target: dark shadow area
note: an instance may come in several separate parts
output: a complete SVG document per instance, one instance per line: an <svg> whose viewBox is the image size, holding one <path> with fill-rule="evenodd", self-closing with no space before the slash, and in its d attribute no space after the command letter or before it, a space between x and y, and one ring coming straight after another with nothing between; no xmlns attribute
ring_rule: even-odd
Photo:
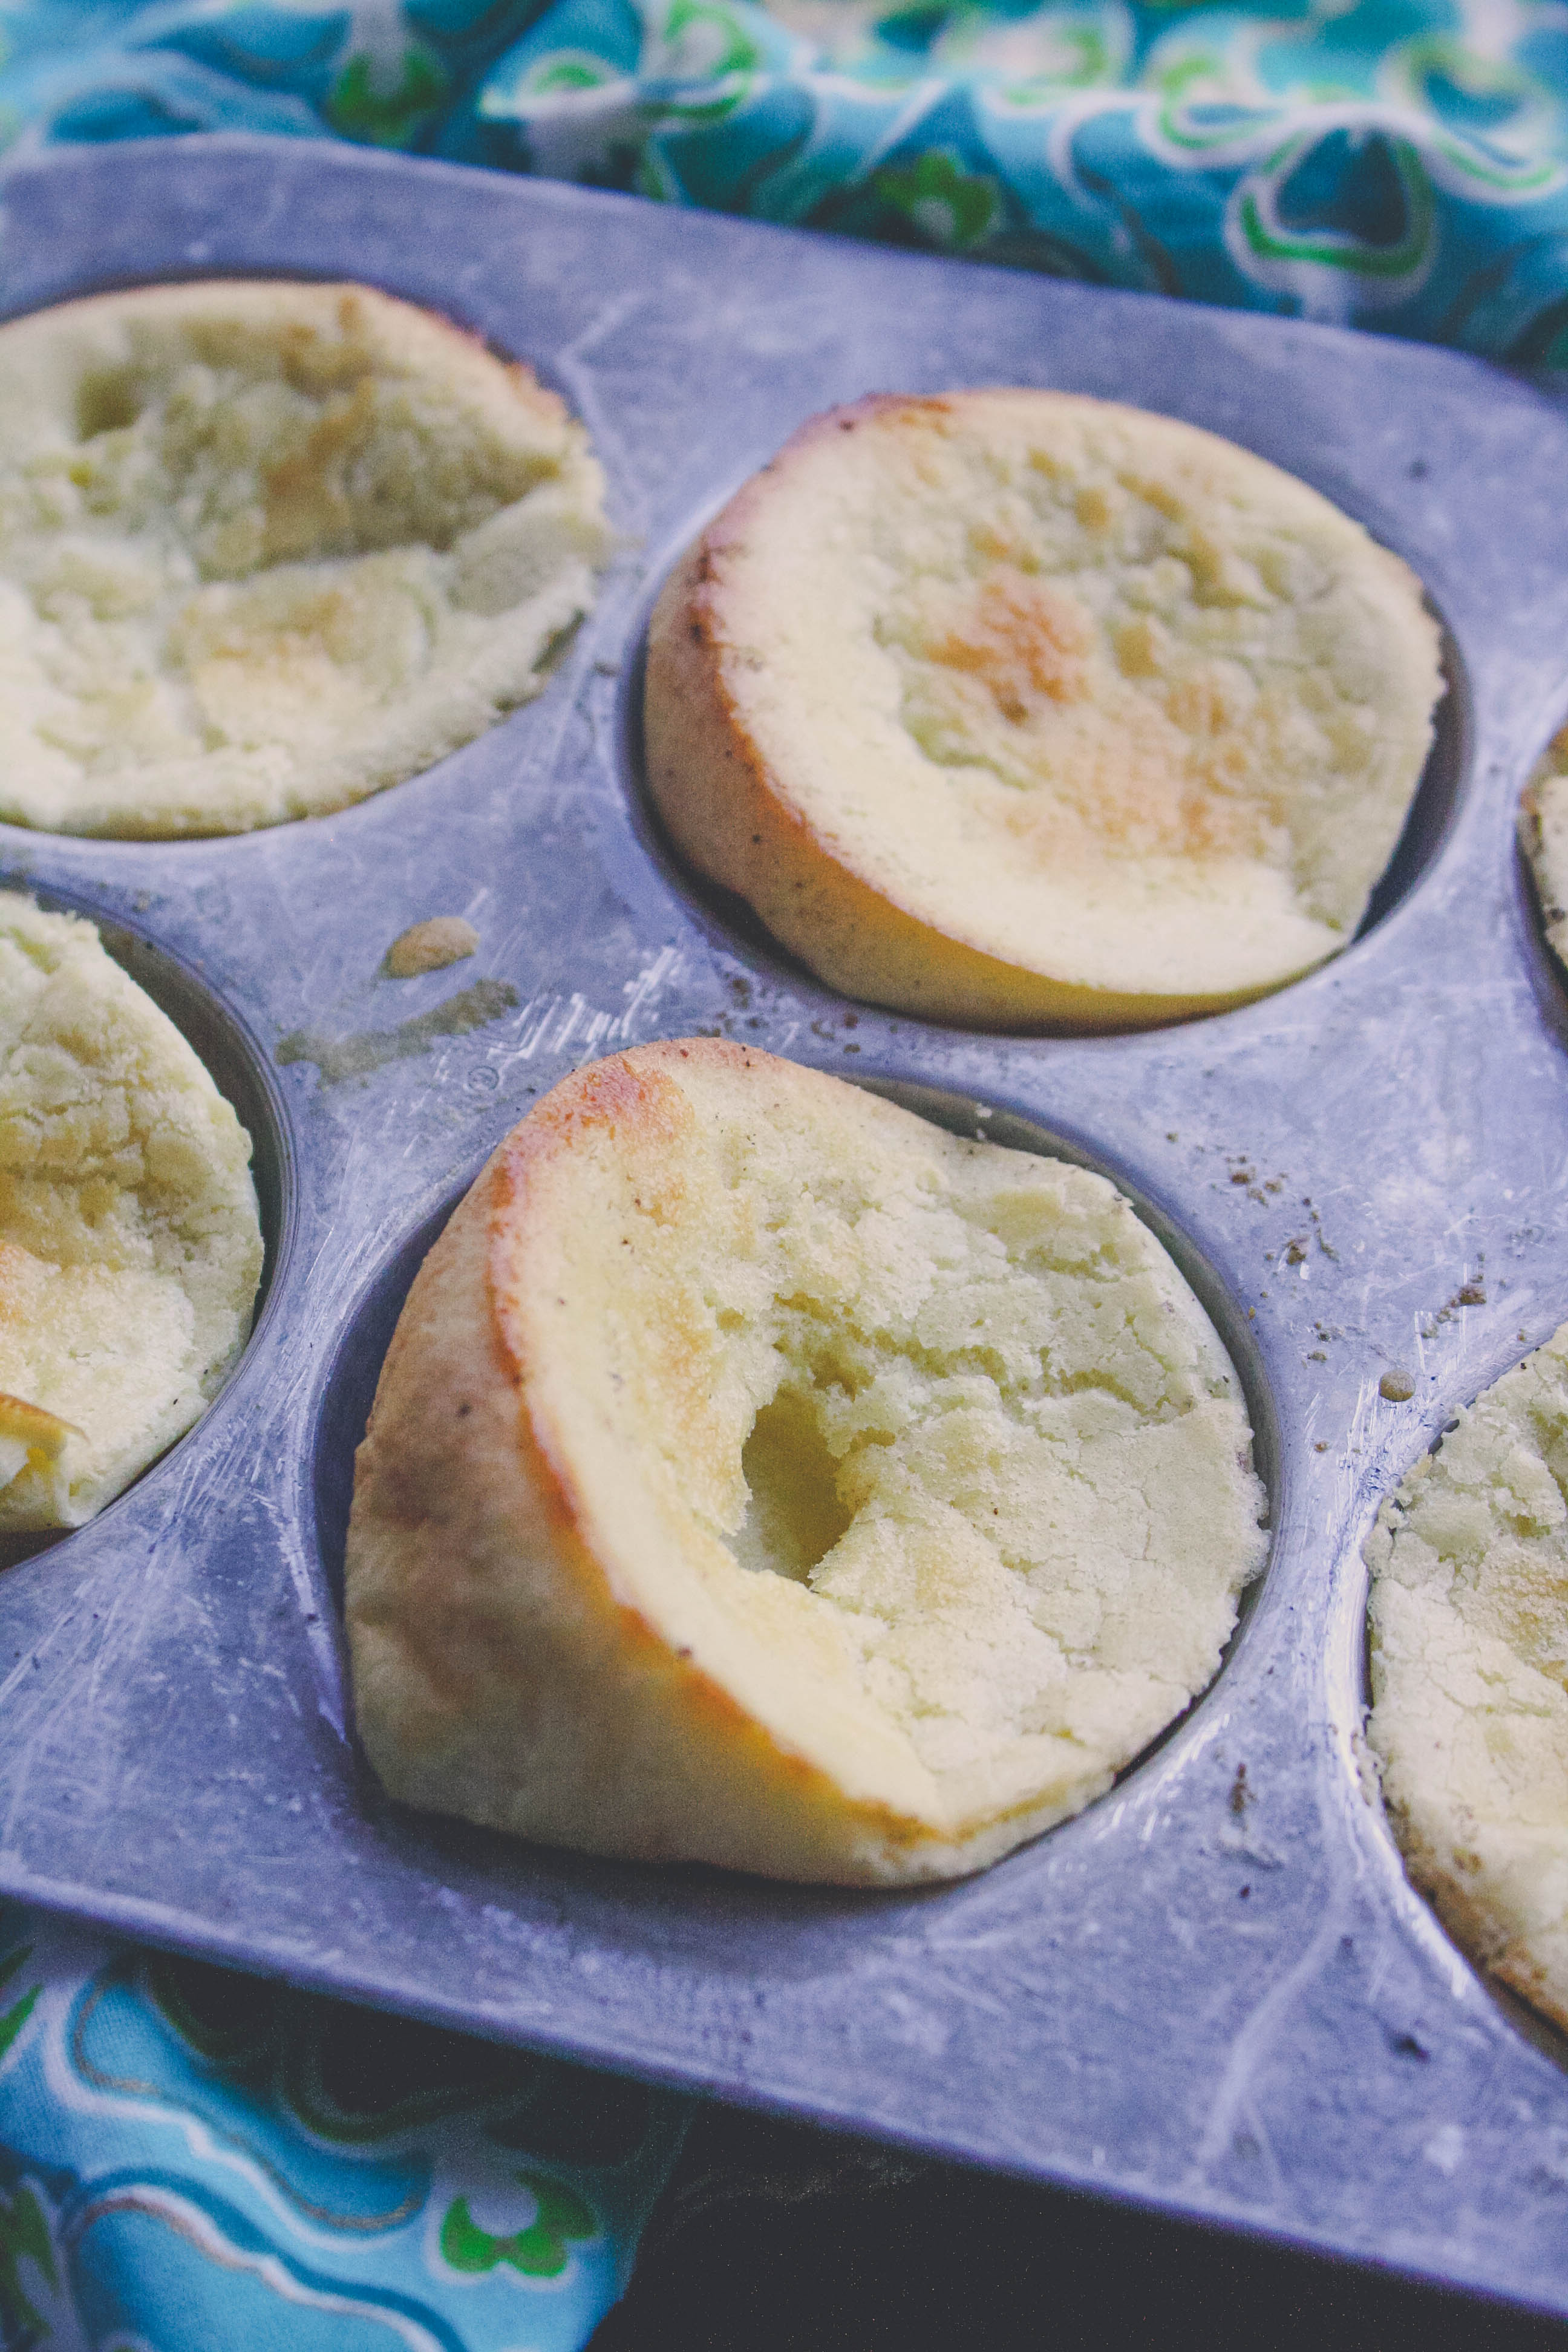
<svg viewBox="0 0 1568 2352"><path fill-rule="evenodd" d="M1553 2320L1376 2271L953 2166L927 2163L864 2143L710 2107L701 2112L650 2226L627 2294L592 2337L592 2352L1140 2352L1190 2345L1205 2352L1563 2352L1568 2328Z"/></svg>
<svg viewBox="0 0 1568 2352"><path fill-rule="evenodd" d="M1434 740L1417 790L1392 856L1373 891L1354 940L1365 939L1405 898L1434 863L1450 830L1472 754L1472 705L1468 677L1458 652L1440 613L1432 608L1441 632L1440 662L1447 690L1434 715Z"/></svg>
<svg viewBox="0 0 1568 2352"><path fill-rule="evenodd" d="M312 1487L320 1557L335 1607L342 1608L344 1553L353 1489L354 1454L364 1434L383 1362L415 1275L463 1196L459 1192L417 1227L378 1276L354 1314L328 1372L312 1465Z"/></svg>

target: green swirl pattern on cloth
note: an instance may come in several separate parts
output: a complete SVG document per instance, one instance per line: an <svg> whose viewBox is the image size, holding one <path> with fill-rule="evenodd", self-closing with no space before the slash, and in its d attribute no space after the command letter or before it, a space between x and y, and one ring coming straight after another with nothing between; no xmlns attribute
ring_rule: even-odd
<svg viewBox="0 0 1568 2352"><path fill-rule="evenodd" d="M679 2150L689 2103L619 2081L183 1960L122 1949L10 1907L0 1912L0 2338L8 2352L578 2352L624 2286L641 2229Z"/></svg>
<svg viewBox="0 0 1568 2352"><path fill-rule="evenodd" d="M1363 326L1458 345L1520 363L1568 364L1568 6L1563 0L1294 0L1269 16L1175 0L0 0L0 138L15 155L39 144L227 129L342 137L1119 285Z"/></svg>

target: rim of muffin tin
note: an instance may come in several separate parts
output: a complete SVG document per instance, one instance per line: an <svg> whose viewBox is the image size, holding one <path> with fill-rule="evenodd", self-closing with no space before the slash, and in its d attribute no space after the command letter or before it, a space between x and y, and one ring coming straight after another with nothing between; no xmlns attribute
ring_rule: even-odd
<svg viewBox="0 0 1568 2352"><path fill-rule="evenodd" d="M193 1424L82 1526L9 1539L30 1554L57 1549L101 1524L127 1497L161 1475L220 1412L230 1409L258 1343L281 1310L300 1216L300 1165L289 1113L266 1051L242 1011L188 959L164 944L149 926L116 908L110 910L79 883L40 878L5 859L8 838L30 837L24 827L0 827L0 891L30 898L46 912L75 915L91 923L106 952L184 1036L251 1141L250 1165L263 1245L263 1262L249 1332L217 1391Z"/></svg>
<svg viewBox="0 0 1568 2352"><path fill-rule="evenodd" d="M174 976L174 993L184 1006L205 1006L217 1028L236 1043L247 1084L264 1112L255 1125L238 1102L234 1106L253 1136L260 1197L261 1130L277 1160L276 1223L270 1229L263 1204L263 1235L267 1249L262 1286L252 1332L217 1397L195 1426L138 1479L128 1494L162 1473L174 1455L192 1442L220 1412L230 1409L259 1337L270 1327L290 1288L289 1276L300 1206L292 1107L276 1081L269 1060L237 1006L202 977L199 967L163 945L150 929L120 910L100 914L90 891L73 881L37 879L16 864L54 843L110 861L131 851L140 857L198 843L211 854L241 853L258 834L190 835L175 839L48 833L29 827L0 823L0 858L10 870L0 876L0 887L26 891L44 905L84 915L96 923L110 952L124 962L114 940L124 938L153 965ZM703 507L698 519L673 539L628 615L616 607L615 633L605 638L605 652L622 656L615 690L614 772L622 788L630 835L700 934L743 964L824 993L835 1009L852 1008L855 1003L827 989L770 939L750 909L700 881L668 843L643 782L641 756L641 681L647 617L669 565L730 491ZM1285 1501L1282 1482L1289 1474L1289 1457L1258 1343L1237 1300L1190 1240L1178 1218L1156 1207L1089 1143L1052 1129L1029 1112L994 1115L993 1132L1008 1121L1028 1128L1060 1156L1109 1175L1167 1247L1215 1325L1239 1377L1254 1424L1255 1457L1269 1496L1272 1534L1268 1561L1243 1598L1241 1612L1216 1674L1189 1705L1118 1777L1118 1789L1212 1696L1241 1641L1265 1585L1273 1580ZM1403 833L1353 940L1323 964L1229 1014L1194 1014L1169 1025L1164 1035L1205 1031L1212 1021L1245 1017L1327 973L1349 971L1352 950L1423 893L1447 861L1473 795L1475 733L1470 682L1465 664L1429 588L1426 596L1443 629L1444 666L1448 690L1436 714L1433 749L1413 799ZM411 1220L400 1241L383 1252L377 1272L339 1309L303 1421L299 1480L317 1570L325 1581L326 1564L320 1538L319 1479L326 1415L334 1404L343 1355L378 1293L385 1312L394 1268L406 1265L408 1280L461 1193L460 1189L432 1213L426 1191L423 1213ZM1360 1554L1383 1498L1424 1449L1413 1444L1398 1478L1369 1481L1363 1471L1363 1510L1346 1544L1350 1557L1321 1563L1335 1580L1335 1594L1325 1633L1331 1656L1319 1663L1333 1691L1355 1695L1347 1715L1335 1697L1330 1708L1345 1739L1338 1743L1347 1778L1364 1797L1367 1779L1352 1745L1364 1711L1368 1578ZM1409 1880L1379 1799L1363 1812L1376 1826L1376 1842L1387 1864L1392 1906L1404 1931L1463 1960L1514 2029L1562 2063L1568 2063L1568 2042L1522 2004L1501 1993L1447 1936L1431 1907ZM1542 1016L1563 1042L1568 1044L1568 992L1554 960L1544 945L1528 870L1516 852L1522 922ZM247 268L244 271L169 270L86 283L12 315L31 315L89 294L134 286L242 278L302 283L342 282L342 272ZM952 1031L1018 1045L1055 1033L982 1031L916 1015L894 1015L894 1027L907 1018L910 1034L902 1043L909 1047L921 1031ZM392 785L341 810L259 829L260 839L289 834L295 825L354 818L401 786ZM488 336L483 339L503 358L525 357L542 383L563 390L549 362L502 349ZM163 1005L210 1069L208 1055L179 1014L135 969L132 974ZM1093 1041L1110 1049L1151 1034L1142 1028L1103 1033ZM1510 821L1540 746L1512 780L1508 809ZM1513 1348L1473 1391L1477 1394L1530 1349ZM921 1090L919 1080L877 1080L873 1091ZM396 285L367 276L363 280L408 300ZM923 1090L960 1104L967 1098L940 1087ZM1351 1671L1340 1674L1340 1655L1348 1637ZM431 302L418 305L463 325L451 312ZM503 717L493 735L532 706L524 704L521 711ZM560 680L547 677L545 694L560 694ZM121 1497L89 1524L95 1528L116 1508ZM1265 1469L1263 1433L1267 1426L1271 1456ZM214 1070L215 1080L231 1102L235 1097ZM1552 708L1563 699L1561 680L1553 690ZM1380 532L1373 534L1402 553L1396 543ZM597 617L592 614L579 627L593 629ZM1560 720L1540 733L1543 744ZM791 1052L790 1058L810 1063L806 1055ZM1356 509L1341 499L1334 501L1353 514ZM885 1017L885 1008L871 1008L876 1017ZM331 1622L338 1622L335 1599Z"/></svg>

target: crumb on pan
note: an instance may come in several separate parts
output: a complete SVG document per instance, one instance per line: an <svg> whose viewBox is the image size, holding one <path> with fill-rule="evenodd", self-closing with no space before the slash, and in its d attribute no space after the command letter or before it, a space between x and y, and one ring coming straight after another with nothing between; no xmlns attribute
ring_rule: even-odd
<svg viewBox="0 0 1568 2352"><path fill-rule="evenodd" d="M479 944L479 932L464 918L454 915L429 918L405 929L395 941L385 956L384 968L390 978L408 978L428 973L472 956Z"/></svg>

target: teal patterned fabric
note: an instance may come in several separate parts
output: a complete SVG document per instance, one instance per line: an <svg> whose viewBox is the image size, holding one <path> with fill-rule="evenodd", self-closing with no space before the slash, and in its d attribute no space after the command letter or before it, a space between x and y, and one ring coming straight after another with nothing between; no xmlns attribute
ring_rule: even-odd
<svg viewBox="0 0 1568 2352"><path fill-rule="evenodd" d="M0 0L0 142L21 153L41 143L229 129L343 137L1114 284L1394 331L1526 363L1568 364L1568 8L1563 0L1284 0L1270 16L1173 0Z"/></svg>
<svg viewBox="0 0 1568 2352"><path fill-rule="evenodd" d="M12 1908L0 1911L0 2341L9 2352L578 2352L624 2286L640 2231L680 2147L689 2104L640 2087L193 1963L121 1948Z"/></svg>

